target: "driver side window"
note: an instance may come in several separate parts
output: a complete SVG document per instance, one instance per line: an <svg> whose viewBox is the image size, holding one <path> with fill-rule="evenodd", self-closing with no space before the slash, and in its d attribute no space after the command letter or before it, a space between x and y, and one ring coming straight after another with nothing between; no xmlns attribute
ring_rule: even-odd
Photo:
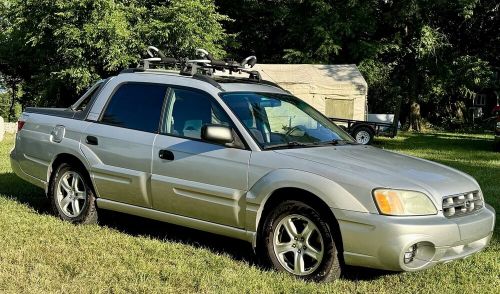
<svg viewBox="0 0 500 294"><path fill-rule="evenodd" d="M217 103L208 94L198 91L181 88L170 88L169 93L169 100L165 114L164 122L162 125L161 133L182 137L197 139L201 139L201 130L204 125L212 124L232 126L230 119Z"/></svg>

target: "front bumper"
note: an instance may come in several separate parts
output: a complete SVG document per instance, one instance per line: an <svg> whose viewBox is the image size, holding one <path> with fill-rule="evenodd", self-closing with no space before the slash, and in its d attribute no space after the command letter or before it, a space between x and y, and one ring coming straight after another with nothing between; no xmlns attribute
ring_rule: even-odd
<svg viewBox="0 0 500 294"><path fill-rule="evenodd" d="M487 204L484 208L471 215L448 219L442 215L411 217L395 217L373 214L332 209L339 223L342 236L345 263L351 265L398 271L412 271L424 269L440 263L448 262L452 260L464 258L485 248L488 244L492 236L495 222L495 210ZM404 254L413 244L417 244L415 258L410 262L404 263Z"/></svg>

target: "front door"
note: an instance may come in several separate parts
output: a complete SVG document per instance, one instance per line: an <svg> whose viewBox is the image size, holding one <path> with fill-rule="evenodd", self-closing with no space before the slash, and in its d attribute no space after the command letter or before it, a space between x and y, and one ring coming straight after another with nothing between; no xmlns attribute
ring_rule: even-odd
<svg viewBox="0 0 500 294"><path fill-rule="evenodd" d="M232 126L229 117L209 94L192 89L184 88L170 88L169 97L160 133L155 142L153 152L152 177L151 184L153 199L153 207L159 210L210 222L236 227L244 227L245 194L247 190L247 172L251 152L243 147L239 148L230 147L204 142L201 138L201 129L204 124L220 124ZM159 158L162 151L163 157Z"/></svg>

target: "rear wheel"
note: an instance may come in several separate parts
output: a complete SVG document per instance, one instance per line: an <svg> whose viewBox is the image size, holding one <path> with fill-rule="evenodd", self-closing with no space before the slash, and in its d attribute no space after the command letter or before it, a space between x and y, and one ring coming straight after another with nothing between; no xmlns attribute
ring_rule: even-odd
<svg viewBox="0 0 500 294"><path fill-rule="evenodd" d="M275 210L270 213L265 221L262 231L263 235L261 239L262 253L264 260L278 270L287 272L293 275L307 280L322 281L328 281L333 280L339 277L341 271L337 251L330 227L327 222L322 219L317 211L311 207L299 201L287 201L280 204Z"/></svg>
<svg viewBox="0 0 500 294"><path fill-rule="evenodd" d="M364 145L368 145L372 143L374 137L374 133L372 129L368 127L364 126L362 126L355 129L352 135L358 143Z"/></svg>
<svg viewBox="0 0 500 294"><path fill-rule="evenodd" d="M79 167L71 165L67 163L63 163L58 167L51 183L49 192L51 203L54 213L64 220L80 224L97 223L97 212L95 202L95 197L87 173Z"/></svg>

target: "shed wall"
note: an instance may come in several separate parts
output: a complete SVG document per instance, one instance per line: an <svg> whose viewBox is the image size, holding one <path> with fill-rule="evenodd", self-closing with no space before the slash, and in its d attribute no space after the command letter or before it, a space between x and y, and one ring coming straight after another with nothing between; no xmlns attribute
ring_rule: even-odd
<svg viewBox="0 0 500 294"><path fill-rule="evenodd" d="M367 87L366 83L355 65L323 65L301 64L260 64L255 67L261 74L262 78L276 83L296 96L300 98L327 116L359 120L365 120L366 107Z"/></svg>

